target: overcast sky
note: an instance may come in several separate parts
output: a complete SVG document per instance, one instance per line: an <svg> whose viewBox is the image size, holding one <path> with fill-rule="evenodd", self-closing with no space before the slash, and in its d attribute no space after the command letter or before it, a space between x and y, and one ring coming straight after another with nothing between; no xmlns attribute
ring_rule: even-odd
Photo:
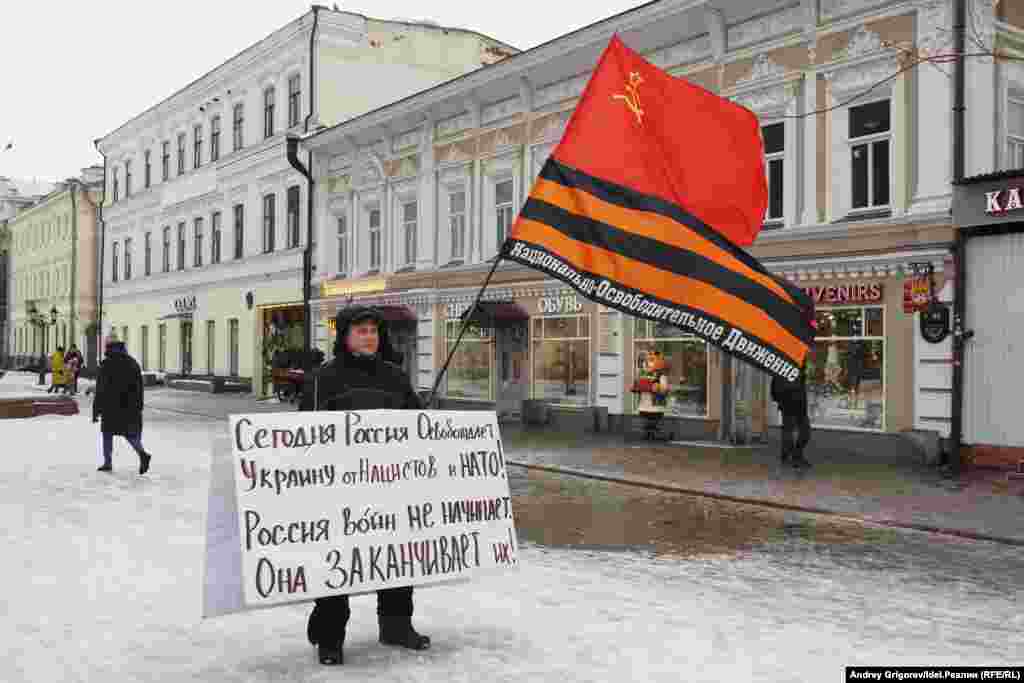
<svg viewBox="0 0 1024 683"><path fill-rule="evenodd" d="M312 3L299 0L240 1L232 0L94 0L90 2L6 0L0 13L0 63L3 67L0 103L0 175L17 178L58 180L77 175L82 167L103 163L92 142L308 10ZM441 24L473 29L524 50L563 34L644 3L640 0L589 0L585 2L526 0L499 3L486 0L354 0L337 3L339 8L379 18L431 19Z"/></svg>

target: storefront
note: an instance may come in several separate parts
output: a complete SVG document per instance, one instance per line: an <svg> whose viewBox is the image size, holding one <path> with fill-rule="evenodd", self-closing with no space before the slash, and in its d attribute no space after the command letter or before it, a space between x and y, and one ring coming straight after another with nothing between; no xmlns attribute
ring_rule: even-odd
<svg viewBox="0 0 1024 683"><path fill-rule="evenodd" d="M1019 416L1017 390L1020 384L1020 359L1016 352L1024 333L1024 287L1021 274L1024 270L1024 171L1019 170L969 178L954 186L954 216L962 258L958 308L967 334L964 345L961 442L966 448L963 454L976 464L1011 467L1024 460L1024 423Z"/></svg>

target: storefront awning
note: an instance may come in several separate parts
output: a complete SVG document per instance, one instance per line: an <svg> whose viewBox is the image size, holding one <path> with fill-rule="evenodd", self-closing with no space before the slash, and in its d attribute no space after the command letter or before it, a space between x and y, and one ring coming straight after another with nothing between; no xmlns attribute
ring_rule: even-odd
<svg viewBox="0 0 1024 683"><path fill-rule="evenodd" d="M403 305L380 305L374 307L379 311L384 319L389 322L415 322L417 319L416 313L408 307Z"/></svg>
<svg viewBox="0 0 1024 683"><path fill-rule="evenodd" d="M487 326L499 326L529 320L529 315L519 304L509 301L481 301L478 305L473 318L474 322ZM466 309L460 317L464 321L472 307Z"/></svg>

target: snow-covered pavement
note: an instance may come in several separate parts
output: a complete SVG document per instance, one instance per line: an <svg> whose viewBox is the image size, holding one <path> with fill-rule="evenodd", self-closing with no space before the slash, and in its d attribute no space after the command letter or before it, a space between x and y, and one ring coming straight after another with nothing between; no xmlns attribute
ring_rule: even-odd
<svg viewBox="0 0 1024 683"><path fill-rule="evenodd" d="M114 474L98 474L98 432L83 404L83 415L0 421L0 509L5 560L0 635L9 654L0 662L1 681L474 681L783 681L840 680L844 664L1018 664L1024 654L1024 619L1019 610L1024 574L1018 548L936 539L937 557L953 557L948 575L932 560L926 571L904 557L881 556L877 563L845 562L821 553L780 560L778 552L745 551L734 554L685 558L521 545L518 570L464 584L418 590L416 627L433 638L434 648L422 654L379 646L373 597L354 597L344 668L321 668L305 638L306 605L282 607L206 621L200 619L210 435L225 422L147 410L144 443L155 456L151 475L138 477L136 458L124 440L115 440ZM991 567L1001 580L960 571L966 567ZM904 536L920 545L924 535Z"/></svg>

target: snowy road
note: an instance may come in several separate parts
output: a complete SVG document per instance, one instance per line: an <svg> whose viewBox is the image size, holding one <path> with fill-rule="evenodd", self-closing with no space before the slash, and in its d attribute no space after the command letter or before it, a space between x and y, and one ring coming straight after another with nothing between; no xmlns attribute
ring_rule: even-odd
<svg viewBox="0 0 1024 683"><path fill-rule="evenodd" d="M9 654L0 663L0 681L530 681L784 681L841 680L844 664L1019 664L1024 660L1023 559L1019 548L862 527L621 487L519 473L513 481L522 544L518 571L464 585L418 590L416 627L434 638L435 648L421 655L378 646L373 598L354 598L344 668L320 668L304 635L307 606L292 606L207 621L200 621L209 437L225 423L178 413L147 411L145 442L155 456L151 476L137 477L137 459L123 441L116 441L113 476L96 474L98 431L85 416L0 421L0 506L5 559L2 637Z"/></svg>

